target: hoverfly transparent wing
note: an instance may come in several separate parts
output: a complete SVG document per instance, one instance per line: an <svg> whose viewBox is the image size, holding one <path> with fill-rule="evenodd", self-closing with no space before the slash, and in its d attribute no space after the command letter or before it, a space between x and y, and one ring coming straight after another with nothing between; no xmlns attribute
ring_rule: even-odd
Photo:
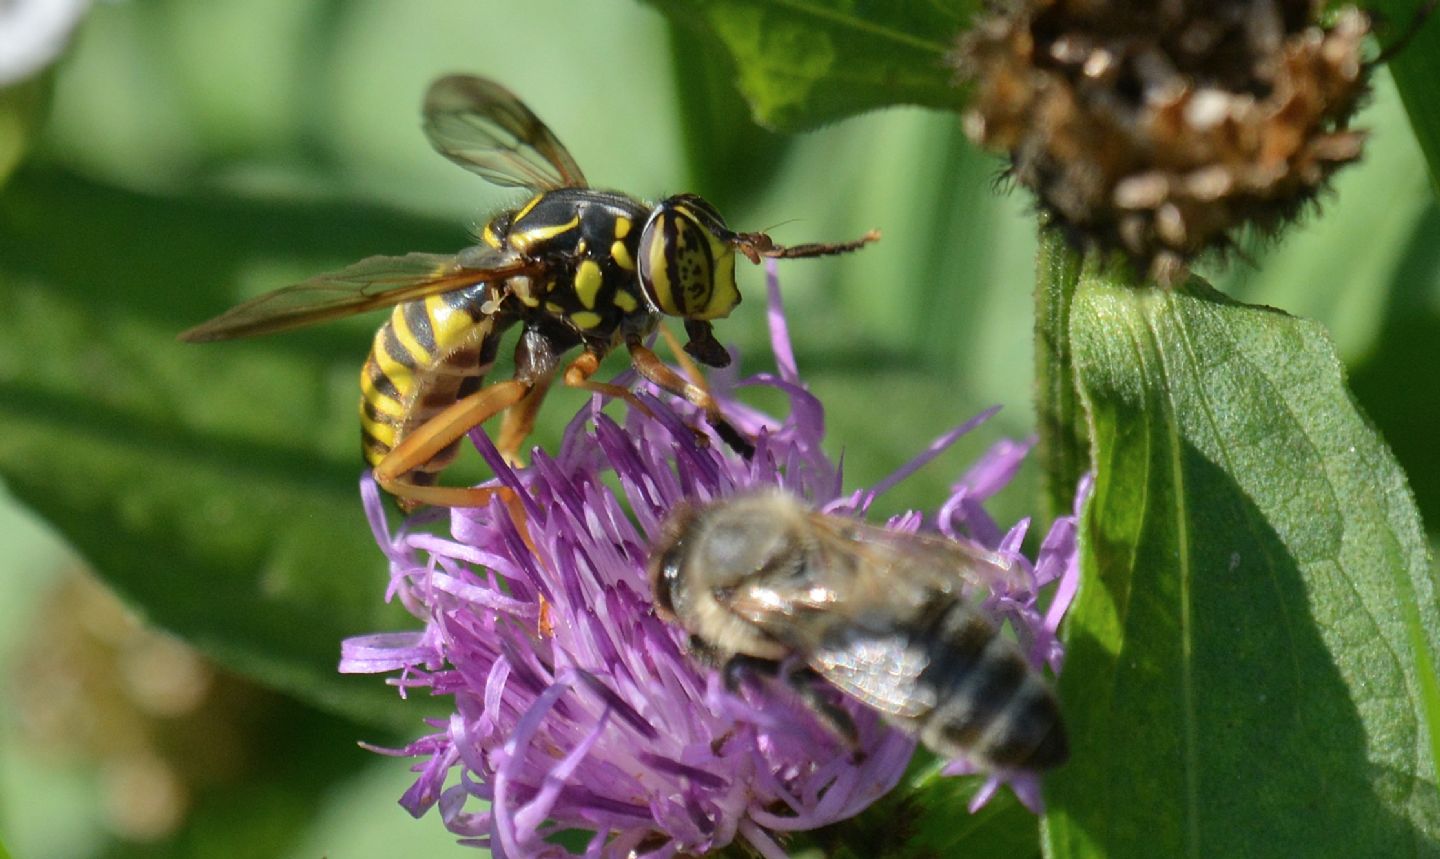
<svg viewBox="0 0 1440 859"><path fill-rule="evenodd" d="M412 253L399 257L373 256L336 271L261 295L178 335L182 341L201 342L267 334L352 315L470 286L481 282L501 280L516 275L533 273L538 265L507 252L479 248L468 250L461 256Z"/></svg>
<svg viewBox="0 0 1440 859"><path fill-rule="evenodd" d="M426 94L423 110L425 134L438 152L459 165L497 185L520 187L538 191L587 187L587 181L577 164L552 131L515 95L494 81L467 75L449 75L433 82Z"/></svg>

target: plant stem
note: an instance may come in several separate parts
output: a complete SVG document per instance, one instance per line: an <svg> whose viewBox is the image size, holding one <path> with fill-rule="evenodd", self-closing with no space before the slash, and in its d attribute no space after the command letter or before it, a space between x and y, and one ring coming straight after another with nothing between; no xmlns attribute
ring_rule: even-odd
<svg viewBox="0 0 1440 859"><path fill-rule="evenodd" d="M1082 269L1082 256L1058 231L1041 224L1035 294L1036 406L1039 440L1037 452L1044 476L1043 481L1044 512L1048 519L1068 514L1072 508L1076 483L1089 468L1089 454L1083 418L1075 387L1068 328L1071 306Z"/></svg>

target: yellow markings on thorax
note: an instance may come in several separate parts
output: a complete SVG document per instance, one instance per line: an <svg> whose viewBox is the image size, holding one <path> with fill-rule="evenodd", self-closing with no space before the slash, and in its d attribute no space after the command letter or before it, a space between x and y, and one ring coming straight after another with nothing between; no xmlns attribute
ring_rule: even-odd
<svg viewBox="0 0 1440 859"><path fill-rule="evenodd" d="M578 328L582 330L587 330L592 329L600 325L602 321L602 317L598 314L591 311L579 311L572 313L569 317L571 322Z"/></svg>
<svg viewBox="0 0 1440 859"><path fill-rule="evenodd" d="M621 268L628 271L635 271L635 264L626 245L618 239L612 243L610 250L610 255Z"/></svg>
<svg viewBox="0 0 1440 859"><path fill-rule="evenodd" d="M637 309L638 303L634 295L627 290L621 289L616 291L613 300L614 304L627 314Z"/></svg>
<svg viewBox="0 0 1440 859"><path fill-rule="evenodd" d="M543 198L545 194L538 194L533 197L519 210L512 216L511 223L513 224L517 223L532 211L535 207Z"/></svg>
<svg viewBox="0 0 1440 859"><path fill-rule="evenodd" d="M520 303L530 308L537 308L540 304L540 297L534 290L534 282L529 278L510 278L511 294L520 299Z"/></svg>
<svg viewBox="0 0 1440 859"><path fill-rule="evenodd" d="M577 267L574 277L574 290L583 307L587 309L594 309L598 293L603 284L603 274L598 263L590 259L585 259Z"/></svg>
<svg viewBox="0 0 1440 859"><path fill-rule="evenodd" d="M494 223L493 219L485 224L481 236L482 241L489 246L497 250L501 248L501 242L499 237L493 230Z"/></svg>
<svg viewBox="0 0 1440 859"><path fill-rule="evenodd" d="M559 304L547 301L544 306L545 306L546 311L555 315L561 315L565 312L565 308Z"/></svg>
<svg viewBox="0 0 1440 859"><path fill-rule="evenodd" d="M615 239L623 239L629 232L632 226L632 221L628 218L621 216L615 218L614 227L614 235Z"/></svg>
<svg viewBox="0 0 1440 859"><path fill-rule="evenodd" d="M579 218L578 214L568 221L562 224L540 227L536 227L517 232L512 231L509 237L509 243L511 248L522 254L529 253L534 246L578 227L579 223Z"/></svg>

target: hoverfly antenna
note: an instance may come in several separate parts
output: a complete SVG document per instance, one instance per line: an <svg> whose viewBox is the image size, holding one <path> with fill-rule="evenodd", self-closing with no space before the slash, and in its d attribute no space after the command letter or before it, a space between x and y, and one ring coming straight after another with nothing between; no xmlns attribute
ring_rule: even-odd
<svg viewBox="0 0 1440 859"><path fill-rule="evenodd" d="M731 239L737 249L754 263L758 264L762 258L782 259L815 257L848 253L858 250L868 244L879 240L881 236L880 230L872 229L857 240L841 243L809 243L791 246L778 245L765 233L735 233Z"/></svg>

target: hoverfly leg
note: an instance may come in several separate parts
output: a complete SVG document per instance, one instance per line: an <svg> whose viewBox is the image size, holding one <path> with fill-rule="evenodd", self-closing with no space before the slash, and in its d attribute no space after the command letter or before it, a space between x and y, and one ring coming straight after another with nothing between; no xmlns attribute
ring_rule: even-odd
<svg viewBox="0 0 1440 859"><path fill-rule="evenodd" d="M723 417L717 403L705 385L703 376L695 365L683 356L683 350L670 332L663 327L659 330L675 352L679 361L695 381L688 381L668 366L652 351L636 340L627 344L631 355L632 365L641 376L669 393L682 397L705 412L707 420L723 441L744 459L749 460L755 453L755 445Z"/></svg>
<svg viewBox="0 0 1440 859"><path fill-rule="evenodd" d="M377 479L382 489L394 496L402 511L408 514L423 505L439 507L482 507L488 505L492 499L498 497L509 504L515 493L507 487L455 487L413 484L402 479L386 482Z"/></svg>
<svg viewBox="0 0 1440 859"><path fill-rule="evenodd" d="M448 446L465 435L469 430L524 398L534 386L523 382L508 380L489 385L474 393L460 399L424 423L391 450L373 469L374 477L383 489L400 499L402 505L412 509L419 504L458 507L484 506L494 497L510 490L498 488L465 488L416 485L405 476L424 465Z"/></svg>
<svg viewBox="0 0 1440 859"><path fill-rule="evenodd" d="M689 341L683 346L683 351L701 363L714 368L728 367L731 362L731 355L715 337L713 331L713 326L709 321L686 319L684 325Z"/></svg>
<svg viewBox="0 0 1440 859"><path fill-rule="evenodd" d="M621 399L648 417L654 418L652 411L630 390L622 386L593 381L590 377L598 370L603 356L596 352L588 349L568 365L563 375L563 383L569 387L583 389L614 398Z"/></svg>
<svg viewBox="0 0 1440 859"><path fill-rule="evenodd" d="M513 466L523 462L520 456L520 449L533 430L539 409L553 381L553 373L535 380L526 394L517 402L505 411L495 446L505 461Z"/></svg>
<svg viewBox="0 0 1440 859"><path fill-rule="evenodd" d="M686 349L680 344L678 338L666 327L662 325L658 331L660 337L664 340L691 383L696 387L702 390L707 398L713 399L703 373L687 353Z"/></svg>

